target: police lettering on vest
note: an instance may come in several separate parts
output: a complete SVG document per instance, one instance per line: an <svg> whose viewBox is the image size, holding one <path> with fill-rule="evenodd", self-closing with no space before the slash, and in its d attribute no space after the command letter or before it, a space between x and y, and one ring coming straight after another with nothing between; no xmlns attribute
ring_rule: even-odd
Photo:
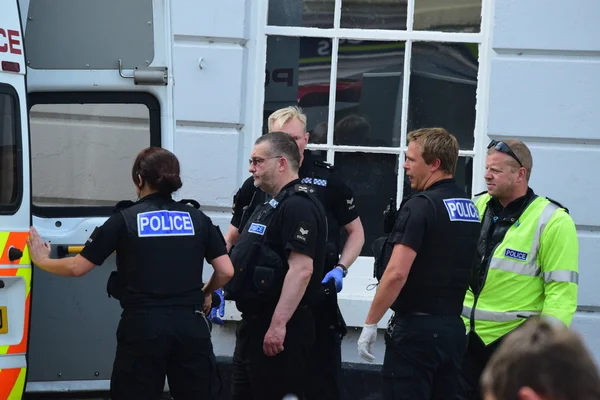
<svg viewBox="0 0 600 400"><path fill-rule="evenodd" d="M504 256L510 258L522 261L526 261L527 259L528 253L515 250L508 248L505 251Z"/></svg>
<svg viewBox="0 0 600 400"><path fill-rule="evenodd" d="M137 219L138 237L144 237L171 236L193 236L195 233L191 217L189 212L160 210L137 214Z"/></svg>
<svg viewBox="0 0 600 400"><path fill-rule="evenodd" d="M391 307L396 313L411 312L421 312L439 315L461 315L462 303L470 279L472 262L480 229L479 215L475 206L463 190L458 187L453 179L438 181L425 191L414 194L401 205L394 227L387 238L380 238L373 244L376 257L374 275L380 280L389 261L395 244L402 244L412 232L407 224L414 218L412 223L426 223L428 229L424 230L419 249L412 266L411 273L398 297Z"/></svg>
<svg viewBox="0 0 600 400"><path fill-rule="evenodd" d="M450 221L454 221L471 222L480 223L479 215L478 211L475 205L470 199L458 198L453 198L451 199L444 199L443 201L445 206L447 210Z"/></svg>

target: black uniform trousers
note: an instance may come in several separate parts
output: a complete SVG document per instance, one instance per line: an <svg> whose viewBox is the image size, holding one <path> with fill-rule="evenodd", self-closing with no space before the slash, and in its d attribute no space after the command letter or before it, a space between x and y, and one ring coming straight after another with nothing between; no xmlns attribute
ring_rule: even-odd
<svg viewBox="0 0 600 400"><path fill-rule="evenodd" d="M318 312L321 310L315 309L315 343L308 355L308 366L307 371L309 384L306 391L306 396L307 400L342 400L342 374L341 335L336 329L332 329L331 313ZM323 307L332 306L324 303Z"/></svg>
<svg viewBox="0 0 600 400"><path fill-rule="evenodd" d="M187 306L128 309L123 312L117 331L117 350L111 378L110 393L112 400L151 400L160 398L164 390L165 376L167 377L171 395L176 400L216 399L217 393L220 389L216 366L216 362L211 341L209 324L204 315L198 311L198 307Z"/></svg>
<svg viewBox="0 0 600 400"><path fill-rule="evenodd" d="M498 348L502 342L502 338L486 346L479 337L471 331L468 336L468 341L467 350L463 360L462 367L460 373L460 385L458 394L456 400L482 400L482 395L480 385L480 378L482 373L490 358Z"/></svg>
<svg viewBox="0 0 600 400"><path fill-rule="evenodd" d="M311 310L306 307L299 307L292 316L286 326L286 334L284 342L284 350L275 356L267 356L263 350L264 338L271 322L272 312L261 315L254 315L242 314L242 320L238 325L236 335L236 343L232 363L232 375L231 400L280 400L287 394L295 394L300 400L304 399L304 390L311 384L306 379L305 369L306 369L307 352L314 343L314 321Z"/></svg>
<svg viewBox="0 0 600 400"><path fill-rule="evenodd" d="M459 316L445 316L409 314L401 315L396 314L390 321L385 337L386 348L382 372L382 392L384 400L454 400L458 387L459 370L466 345L466 336L464 323Z"/></svg>

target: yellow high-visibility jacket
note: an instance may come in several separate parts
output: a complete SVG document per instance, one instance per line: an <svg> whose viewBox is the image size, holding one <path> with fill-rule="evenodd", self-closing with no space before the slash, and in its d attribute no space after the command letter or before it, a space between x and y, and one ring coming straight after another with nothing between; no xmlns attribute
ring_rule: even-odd
<svg viewBox="0 0 600 400"><path fill-rule="evenodd" d="M502 242L493 249L493 255L489 259L489 268L483 288L478 297L474 312L475 325L473 329L486 345L491 343L513 330L525 321L527 317L534 315L556 319L569 326L577 306L578 282L578 241L574 222L567 212L545 198L537 197L524 211L516 223L509 228ZM475 297L470 287L465 297L462 315L468 331ZM476 204L482 221L491 197L487 193L477 199Z"/></svg>

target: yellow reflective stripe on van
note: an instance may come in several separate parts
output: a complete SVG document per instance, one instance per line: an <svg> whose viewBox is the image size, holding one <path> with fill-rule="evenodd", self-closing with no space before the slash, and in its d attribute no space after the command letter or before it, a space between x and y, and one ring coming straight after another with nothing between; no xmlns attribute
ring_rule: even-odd
<svg viewBox="0 0 600 400"><path fill-rule="evenodd" d="M0 400L21 400L24 391L26 372L27 368L8 368L0 370Z"/></svg>

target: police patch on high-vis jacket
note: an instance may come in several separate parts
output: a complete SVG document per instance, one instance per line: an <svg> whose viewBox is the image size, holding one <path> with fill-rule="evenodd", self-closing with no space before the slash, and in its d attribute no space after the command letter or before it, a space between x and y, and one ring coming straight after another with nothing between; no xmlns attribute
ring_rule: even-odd
<svg viewBox="0 0 600 400"><path fill-rule="evenodd" d="M450 221L473 222L480 223L479 215L478 211L475 205L470 199L458 198L452 199L443 199L444 203L447 210Z"/></svg>
<svg viewBox="0 0 600 400"><path fill-rule="evenodd" d="M192 220L189 212L175 211L160 210L137 214L137 219L138 237L178 236L192 236L195 234Z"/></svg>
<svg viewBox="0 0 600 400"><path fill-rule="evenodd" d="M514 259L522 261L526 261L527 259L528 253L508 248L506 248L504 254L505 257Z"/></svg>

